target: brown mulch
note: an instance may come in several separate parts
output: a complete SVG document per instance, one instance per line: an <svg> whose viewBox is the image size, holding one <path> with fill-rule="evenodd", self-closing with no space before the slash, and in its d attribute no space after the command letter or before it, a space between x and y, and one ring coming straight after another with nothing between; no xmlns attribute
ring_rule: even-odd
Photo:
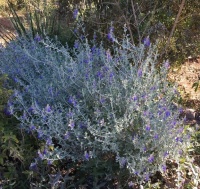
<svg viewBox="0 0 200 189"><path fill-rule="evenodd" d="M200 80L200 57L196 57L198 58L191 58L189 59L183 64L178 68L173 68L170 70L169 77L170 79L179 85L182 90L184 90L185 94L181 94L186 97L187 95L191 102L194 101L200 105L200 88L195 92L194 88L192 88L193 83L199 80Z"/></svg>

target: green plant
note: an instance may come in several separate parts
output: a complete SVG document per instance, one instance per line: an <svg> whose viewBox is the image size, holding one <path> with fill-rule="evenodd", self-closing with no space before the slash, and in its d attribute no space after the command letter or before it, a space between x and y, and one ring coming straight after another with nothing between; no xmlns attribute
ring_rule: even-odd
<svg viewBox="0 0 200 189"><path fill-rule="evenodd" d="M66 24L66 20L60 16L55 4L54 4L49 1L34 1L30 0L23 3L24 8L23 14L19 16L18 12L13 4L11 0L8 0L7 3L10 18L15 29L18 35L21 36L29 37L37 39L39 35L41 39L45 37L47 35L55 39L60 41L61 43L65 44L67 40L69 46L73 41L74 43L75 37L71 30L73 26L70 25L70 22ZM7 42L15 38L15 37L16 36L8 34L10 33L3 33L5 34L0 36Z"/></svg>
<svg viewBox="0 0 200 189"><path fill-rule="evenodd" d="M9 104L9 109L21 123L21 127L28 132L37 132L39 138L45 140L45 148L38 151L39 158L52 162L58 159L71 159L75 161L92 161L105 153L113 154L120 167L126 167L135 177L141 183L150 179L150 176L159 170L163 172L167 169L165 164L168 158L173 158L179 161L180 154L184 154L189 143L189 133L184 129L183 120L179 119L179 109L172 104L179 96L175 88L166 80L170 62L166 61L158 70L156 62L157 56L156 45L151 44L148 37L138 46L132 46L129 37L125 35L123 40L119 41L114 38L112 26L107 39L112 41L113 53L93 41L89 44L86 38L81 37L82 42L76 41L72 50L62 46L58 46L47 39L42 41L21 39L11 43L1 51L1 71L7 73L11 79L16 82L14 95Z"/></svg>
<svg viewBox="0 0 200 189"><path fill-rule="evenodd" d="M29 166L35 156L38 147L37 140L32 136L28 135L24 135L24 132L18 128L19 122L12 116L8 110L7 105L6 106L8 100L13 93L14 92L6 87L6 86L9 81L8 77L5 75L1 75L0 78L0 171L1 173L0 178L3 184L4 188L17 188L26 189L29 185L28 175L25 174L26 171L29 170Z"/></svg>

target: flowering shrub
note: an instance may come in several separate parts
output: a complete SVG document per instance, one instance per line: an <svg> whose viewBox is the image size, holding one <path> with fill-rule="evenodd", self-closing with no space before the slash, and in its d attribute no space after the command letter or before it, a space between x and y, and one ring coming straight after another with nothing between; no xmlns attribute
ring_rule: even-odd
<svg viewBox="0 0 200 189"><path fill-rule="evenodd" d="M0 63L0 68L3 73L7 73L13 80L13 85L15 89L14 94L8 103L10 112L21 122L20 126L28 132L37 133L38 137L46 141L46 148L42 151L38 151L38 154L41 159L47 159L50 164L53 160L68 158L74 161L79 160L90 161L91 158L97 158L107 153L113 153L121 167L125 167L142 181L149 180L150 175L154 173L158 170L165 172L167 167L165 163L168 158L178 159L184 152L189 139L189 135L184 129L182 121L179 118L179 111L174 111L175 109L173 102L178 96L176 88L170 85L167 80L167 72L170 64L166 62L157 70L157 55L156 47L149 42L146 46L147 41L139 46L134 46L129 43L129 38L125 36L122 42L113 43L112 50L107 49L93 42L90 45L87 40L82 43L76 41L74 49L71 50L67 47L60 46L52 43L48 39L37 41L28 41L22 38L12 42L4 49L0 51L1 58Z"/></svg>

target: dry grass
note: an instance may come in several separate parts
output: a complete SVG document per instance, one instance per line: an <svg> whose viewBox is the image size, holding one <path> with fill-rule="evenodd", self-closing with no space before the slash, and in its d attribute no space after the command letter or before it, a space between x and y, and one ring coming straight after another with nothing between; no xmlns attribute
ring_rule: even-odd
<svg viewBox="0 0 200 189"><path fill-rule="evenodd" d="M0 6L5 6L6 4L6 0L0 0Z"/></svg>

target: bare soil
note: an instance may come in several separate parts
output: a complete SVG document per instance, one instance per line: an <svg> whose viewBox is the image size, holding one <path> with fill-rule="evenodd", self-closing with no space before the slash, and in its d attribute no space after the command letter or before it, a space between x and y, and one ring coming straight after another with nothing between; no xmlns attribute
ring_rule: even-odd
<svg viewBox="0 0 200 189"><path fill-rule="evenodd" d="M196 82L200 80L200 58L193 58L195 59L190 59L186 60L186 62L179 67L181 68L176 68L172 69L169 75L169 77L179 85L189 97L192 100L200 100L200 88L195 92L194 88L192 88L194 82Z"/></svg>

